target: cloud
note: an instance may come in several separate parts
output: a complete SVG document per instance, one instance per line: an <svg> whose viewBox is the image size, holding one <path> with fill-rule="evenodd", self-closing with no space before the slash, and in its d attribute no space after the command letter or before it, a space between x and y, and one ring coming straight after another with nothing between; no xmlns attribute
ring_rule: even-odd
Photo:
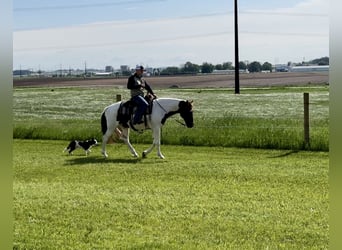
<svg viewBox="0 0 342 250"><path fill-rule="evenodd" d="M250 60L256 60L264 58L272 63L275 61L285 62L290 61L300 61L304 58L309 59L313 59L322 56L329 56L329 27L328 8L327 1L323 0L313 0L300 3L292 8L275 9L270 14L240 15L240 32L241 30L240 49L241 57Z"/></svg>
<svg viewBox="0 0 342 250"><path fill-rule="evenodd" d="M304 1L299 3L293 8L294 12L296 11L300 12L315 13L321 13L327 15L329 12L329 1L327 0L310 0L308 1Z"/></svg>
<svg viewBox="0 0 342 250"><path fill-rule="evenodd" d="M133 20L98 23L59 28L23 31L17 31L13 33L14 65L39 65L46 64L46 67L54 67L61 64L76 67L86 61L90 65L101 68L108 64L117 67L123 64L134 65L141 62L154 66L177 66L188 61L201 64L203 62L220 63L234 60L234 37L233 14L224 12L180 18L137 21ZM328 31L327 0L311 0L300 3L293 8L281 9L276 9L272 12L258 12L248 11L239 15L240 59L245 60L269 61L273 64L276 59L281 62L294 61L301 61L304 57L309 59L328 55Z"/></svg>

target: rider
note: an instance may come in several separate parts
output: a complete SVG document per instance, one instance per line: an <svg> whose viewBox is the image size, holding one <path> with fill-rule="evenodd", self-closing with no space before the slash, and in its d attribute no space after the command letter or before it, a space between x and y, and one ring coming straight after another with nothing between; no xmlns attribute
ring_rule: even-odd
<svg viewBox="0 0 342 250"><path fill-rule="evenodd" d="M131 99L137 106L137 110L134 116L132 125L139 124L143 123L142 118L143 115L148 106L148 102L144 99L144 91L142 90L146 89L148 93L152 94L154 98L157 98L155 94L153 92L151 88L147 83L143 77L143 73L145 70L143 66L139 65L137 65L135 69L135 73L133 74L128 78L127 87L131 92Z"/></svg>

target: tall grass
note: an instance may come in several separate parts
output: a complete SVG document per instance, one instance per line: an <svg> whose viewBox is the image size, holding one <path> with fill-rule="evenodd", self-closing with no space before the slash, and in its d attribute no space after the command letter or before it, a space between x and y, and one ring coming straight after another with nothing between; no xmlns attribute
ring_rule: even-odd
<svg viewBox="0 0 342 250"><path fill-rule="evenodd" d="M310 92L310 116L311 132L310 149L328 151L329 99L328 86L321 87L241 89L241 95L235 95L231 89L164 89L156 90L159 97L174 97L194 100L194 111L195 127L187 130L174 120L182 119L178 116L170 118L162 129L162 143L176 145L217 146L231 146L261 148L304 149L303 120L303 92ZM120 93L125 101L129 98L129 93L126 89L118 88L54 88L19 88L14 90L13 99L14 129L14 138L47 139L58 139L65 140L95 137L101 140L100 115L104 107L116 101L115 96ZM143 135L132 133L132 143L151 143L151 131L146 131Z"/></svg>

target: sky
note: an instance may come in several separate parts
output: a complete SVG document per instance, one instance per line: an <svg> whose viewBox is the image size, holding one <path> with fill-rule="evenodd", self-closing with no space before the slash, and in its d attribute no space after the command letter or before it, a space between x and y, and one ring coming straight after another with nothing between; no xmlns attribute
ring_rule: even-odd
<svg viewBox="0 0 342 250"><path fill-rule="evenodd" d="M208 1L192 0L88 0L60 1L40 0L13 0L13 69L27 69L48 71L63 68L92 68L103 69L109 65L117 69L122 65L133 67L137 64L142 64L146 67L156 67L179 66L189 61L200 65L205 62L216 64L227 62L234 62L234 0L212 0ZM239 61L251 62L255 61L276 64L307 61L329 55L329 0L289 0L285 1L253 0L238 0L239 16Z"/></svg>

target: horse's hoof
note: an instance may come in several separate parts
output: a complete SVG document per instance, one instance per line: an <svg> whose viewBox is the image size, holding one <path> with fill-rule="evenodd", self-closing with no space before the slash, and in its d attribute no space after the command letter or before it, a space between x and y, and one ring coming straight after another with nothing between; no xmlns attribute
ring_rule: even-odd
<svg viewBox="0 0 342 250"><path fill-rule="evenodd" d="M160 159L165 159L165 157L161 154L158 155Z"/></svg>
<svg viewBox="0 0 342 250"><path fill-rule="evenodd" d="M108 154L104 152L102 152L102 155L106 158L108 158Z"/></svg>
<svg viewBox="0 0 342 250"><path fill-rule="evenodd" d="M142 154L142 158L146 158L147 155L144 151Z"/></svg>

